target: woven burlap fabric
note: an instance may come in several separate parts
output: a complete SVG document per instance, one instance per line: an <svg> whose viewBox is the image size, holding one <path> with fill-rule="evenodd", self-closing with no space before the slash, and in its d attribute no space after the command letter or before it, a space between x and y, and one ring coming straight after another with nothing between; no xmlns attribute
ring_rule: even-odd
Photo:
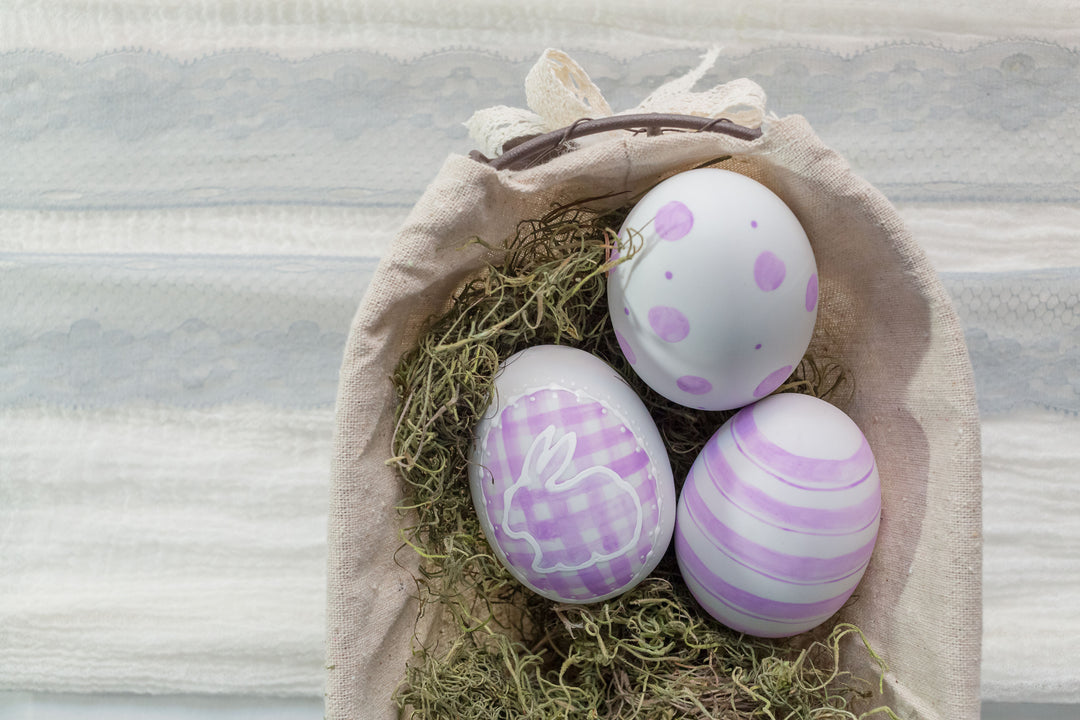
<svg viewBox="0 0 1080 720"><path fill-rule="evenodd" d="M413 633L427 634L434 618L416 619L413 552L401 549L400 529L411 522L394 508L403 494L398 476L385 463L390 454L396 400L388 377L403 352L413 344L425 319L444 310L455 288L488 259L482 246L464 244L474 235L496 243L511 235L519 219L538 217L554 203L618 191L641 192L669 175L723 155L734 156L724 166L758 179L786 201L807 230L818 262L821 297L814 347L843 357L855 379L855 399L848 412L867 435L878 461L883 488L883 513L875 555L844 618L857 624L889 665L883 698L905 718L956 720L978 717L981 620L981 498L979 430L972 375L962 333L951 304L925 256L887 200L820 142L804 119L794 116L765 122L761 139L746 142L710 133L611 137L526 171L498 172L466 157L451 156L415 208L383 260L353 324L341 373L330 516L327 715L331 720L395 717L391 695L410 657ZM850 669L871 676L869 662Z"/></svg>

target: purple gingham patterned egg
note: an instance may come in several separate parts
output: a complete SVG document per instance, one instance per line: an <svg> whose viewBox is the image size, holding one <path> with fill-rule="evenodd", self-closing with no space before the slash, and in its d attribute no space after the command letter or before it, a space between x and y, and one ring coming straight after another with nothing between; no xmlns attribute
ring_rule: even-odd
<svg viewBox="0 0 1080 720"><path fill-rule="evenodd" d="M558 346L536 346L508 358L496 379L493 403L476 427L470 467L471 492L484 532L495 553L517 579L541 595L561 602L582 603L599 601L629 590L654 569L671 541L676 504L673 477L661 438L643 403L609 365L584 351Z"/></svg>
<svg viewBox="0 0 1080 720"><path fill-rule="evenodd" d="M772 393L789 377L808 347L816 320L818 301L818 275L811 245L797 217L779 197L761 183L737 173L710 167L678 173L655 186L633 207L619 232L619 251L637 250L607 276L609 312L617 341L634 370L654 390L676 403L699 409L726 410L744 406Z"/></svg>
<svg viewBox="0 0 1080 720"><path fill-rule="evenodd" d="M726 626L755 636L784 637L810 630L831 617L850 597L868 565L876 540L881 504L880 483L873 454L862 432L845 413L824 401L805 395L779 394L742 409L712 436L694 463L679 498L674 544L682 576L701 606Z"/></svg>

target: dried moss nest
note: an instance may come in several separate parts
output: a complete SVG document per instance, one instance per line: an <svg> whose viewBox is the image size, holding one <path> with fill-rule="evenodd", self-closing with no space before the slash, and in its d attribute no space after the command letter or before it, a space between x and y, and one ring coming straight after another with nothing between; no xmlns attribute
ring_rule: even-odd
<svg viewBox="0 0 1080 720"><path fill-rule="evenodd" d="M421 555L416 587L421 616L438 613L442 631L425 643L414 638L414 658L395 697L403 713L427 720L673 718L822 720L881 715L896 718L891 708L874 706L881 686L846 672L842 652L864 652L885 669L856 626L828 622L816 631L781 641L753 638L725 628L700 609L681 580L671 552L652 575L628 593L605 602L588 605L558 604L535 595L511 577L488 547L473 507L467 476L467 458L475 424L489 402L499 361L533 344L566 344L585 350L607 361L638 391L662 432L677 482L684 478L699 449L731 413L702 412L674 405L645 386L631 370L610 333L605 296L606 272L617 262L610 259L618 228L630 206L613 211L593 210L584 202L555 208L545 217L520 223L502 258L463 286L444 315L432 319L413 350L402 358L392 379L400 401L392 460L404 482L403 516L413 521L403 532L403 552ZM806 392L844 407L853 387L838 361L807 356L779 392Z"/></svg>

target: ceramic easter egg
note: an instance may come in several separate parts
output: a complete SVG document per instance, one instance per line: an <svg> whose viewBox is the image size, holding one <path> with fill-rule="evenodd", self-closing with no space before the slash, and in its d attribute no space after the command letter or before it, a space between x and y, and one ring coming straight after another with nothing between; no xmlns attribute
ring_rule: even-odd
<svg viewBox="0 0 1080 720"><path fill-rule="evenodd" d="M630 257L611 271L608 280L609 311L618 343L637 374L653 389L674 402L699 409L720 410L737 408L761 398L778 388L796 367L808 347L816 320L819 280L809 239L794 214L777 195L760 183L734 172L710 168L681 172L656 185L632 208L619 233L619 252Z"/></svg>
<svg viewBox="0 0 1080 720"><path fill-rule="evenodd" d="M845 413L826 402L806 395L782 393L743 408L714 434L693 465L680 496L675 535L676 556L683 577L696 599L714 618L736 630L760 637L791 636L814 628L835 613L851 595L868 565L876 541L881 505L880 483L874 457L862 432Z"/></svg>
<svg viewBox="0 0 1080 720"><path fill-rule="evenodd" d="M547 599L582 604L602 600L629 590L653 570L668 547L673 532L676 501L672 471L659 433L641 400L610 366L589 353L571 348L547 345L529 348L506 359L496 377L493 401L476 427L470 460L470 482L473 501L488 541L500 560L518 580Z"/></svg>

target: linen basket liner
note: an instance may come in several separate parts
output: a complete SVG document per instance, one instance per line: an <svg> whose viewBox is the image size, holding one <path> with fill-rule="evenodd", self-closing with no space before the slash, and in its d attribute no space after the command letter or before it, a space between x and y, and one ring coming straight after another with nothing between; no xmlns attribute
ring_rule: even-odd
<svg viewBox="0 0 1080 720"><path fill-rule="evenodd" d="M403 353L414 345L425 319L445 311L456 288L500 253L465 241L477 236L495 244L512 235L519 220L539 217L556 204L623 190L638 195L666 177L721 156L733 156L722 166L762 182L786 202L806 230L818 265L820 294L818 324L811 350L823 343L827 327L830 356L843 358L855 381L855 396L847 410L875 450L882 486L882 515L875 553L857 591L859 598L841 617L859 626L888 665L884 698L902 717L923 720L964 720L978 718L981 623L981 490L979 425L971 367L957 315L934 270L890 203L820 140L802 116L765 117L763 91L745 78L699 94L690 90L716 55L712 52L697 70L655 91L635 112L680 112L762 126L762 137L749 141L711 132L598 136L573 151L526 170L498 171L473 159L452 154L415 206L381 262L352 323L341 370L330 490L328 580L326 718L336 720L398 717L392 697L411 655L411 637L432 633L434 617L416 618L414 553L400 552L400 528L409 523L396 509L404 494L396 470L388 466L397 400L389 378ZM530 111L496 108L476 114L471 126L490 154L511 137L554 130L579 117L611 114L607 104L583 71L561 52L547 51L529 76ZM870 679L877 676L863 652L851 670Z"/></svg>

